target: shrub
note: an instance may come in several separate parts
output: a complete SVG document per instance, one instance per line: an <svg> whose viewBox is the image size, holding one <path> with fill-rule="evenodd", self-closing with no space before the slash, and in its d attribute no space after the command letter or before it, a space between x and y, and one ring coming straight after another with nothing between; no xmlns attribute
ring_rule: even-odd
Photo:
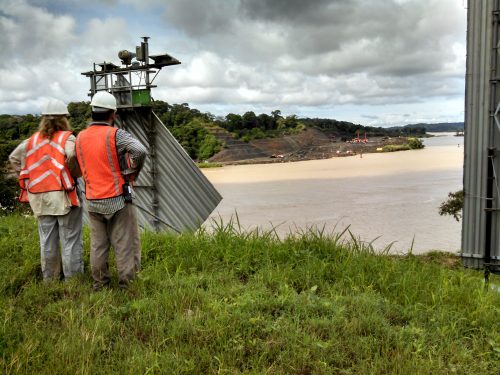
<svg viewBox="0 0 500 375"><path fill-rule="evenodd" d="M208 134L201 142L199 146L197 158L200 160L205 160L209 158L221 150L221 144L212 134Z"/></svg>
<svg viewBox="0 0 500 375"><path fill-rule="evenodd" d="M462 216L462 212L464 201L464 192L465 191L461 190L456 192L450 192L448 195L448 199L442 203L439 208L439 215L443 216L446 215L450 215L454 217L456 221L460 220Z"/></svg>
<svg viewBox="0 0 500 375"><path fill-rule="evenodd" d="M3 171L0 175L0 215L3 215L14 212L26 213L30 211L29 205L18 202L19 188L17 180L14 176L8 174Z"/></svg>
<svg viewBox="0 0 500 375"><path fill-rule="evenodd" d="M413 138L408 138L408 145L410 149L420 149L424 148L424 144L423 143L420 139L411 137Z"/></svg>
<svg viewBox="0 0 500 375"><path fill-rule="evenodd" d="M386 145L382 147L382 151L385 152L392 152L409 150L410 148L408 144L403 144L401 145Z"/></svg>

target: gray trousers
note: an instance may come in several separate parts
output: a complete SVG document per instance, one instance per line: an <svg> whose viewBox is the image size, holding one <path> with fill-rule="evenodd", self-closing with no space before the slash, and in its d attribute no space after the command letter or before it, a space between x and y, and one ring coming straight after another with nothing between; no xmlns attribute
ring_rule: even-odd
<svg viewBox="0 0 500 375"><path fill-rule="evenodd" d="M125 286L133 279L140 268L141 251L136 209L132 204L126 204L125 207L113 214L101 214L93 212L89 212L90 225L91 231L91 244L90 261L93 280L94 278L94 287L97 288L107 285L110 281L110 276L108 262L110 246L112 246L114 250L119 281L120 286Z"/></svg>
<svg viewBox="0 0 500 375"><path fill-rule="evenodd" d="M40 242L41 256L41 266L44 279L59 278L61 271L61 264L64 276L66 280L78 273L83 273L83 264L82 255L83 251L82 232L82 216L83 212L81 207L72 207L69 213L65 215L44 215L38 217L38 226ZM61 241L61 251L59 246Z"/></svg>

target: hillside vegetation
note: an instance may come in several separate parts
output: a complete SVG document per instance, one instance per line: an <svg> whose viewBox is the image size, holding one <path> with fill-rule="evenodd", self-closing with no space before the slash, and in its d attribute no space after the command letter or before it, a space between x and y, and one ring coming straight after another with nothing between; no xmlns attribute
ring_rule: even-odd
<svg viewBox="0 0 500 375"><path fill-rule="evenodd" d="M38 237L34 218L13 215L0 217L0 365L3 373L58 374L164 373L175 374L455 374L497 374L500 357L500 340L498 328L500 292L484 286L481 273L461 268L454 256L435 253L423 257L376 255L370 244L362 243L349 233L333 235L311 230L280 241L272 232L241 233L234 223L214 223L213 232L186 233L181 235L142 233L143 269L128 291L122 291L116 285L99 292L92 292L88 265L89 233L85 232L85 275L67 282L42 282L39 261Z"/></svg>
<svg viewBox="0 0 500 375"><path fill-rule="evenodd" d="M410 124L403 127L396 127L390 128L396 130L400 129L404 129L408 130L413 129L419 129L424 128L428 132L456 132L464 130L464 122L455 122L453 123L436 123L428 124L426 123Z"/></svg>

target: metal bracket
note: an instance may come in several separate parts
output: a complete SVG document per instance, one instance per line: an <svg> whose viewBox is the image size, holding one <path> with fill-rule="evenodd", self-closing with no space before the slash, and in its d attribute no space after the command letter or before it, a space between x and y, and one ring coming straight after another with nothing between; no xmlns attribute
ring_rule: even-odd
<svg viewBox="0 0 500 375"><path fill-rule="evenodd" d="M500 132L500 114L499 116L500 110L500 101L497 106L494 114L493 117L497 126Z"/></svg>

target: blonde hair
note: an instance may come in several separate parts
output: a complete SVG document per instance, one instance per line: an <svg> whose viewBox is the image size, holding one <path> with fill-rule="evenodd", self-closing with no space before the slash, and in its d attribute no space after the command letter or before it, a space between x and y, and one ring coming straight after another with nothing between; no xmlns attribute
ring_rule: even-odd
<svg viewBox="0 0 500 375"><path fill-rule="evenodd" d="M72 130L68 118L64 115L43 115L38 129L41 134L46 138L51 139L55 132L60 131L65 131Z"/></svg>

